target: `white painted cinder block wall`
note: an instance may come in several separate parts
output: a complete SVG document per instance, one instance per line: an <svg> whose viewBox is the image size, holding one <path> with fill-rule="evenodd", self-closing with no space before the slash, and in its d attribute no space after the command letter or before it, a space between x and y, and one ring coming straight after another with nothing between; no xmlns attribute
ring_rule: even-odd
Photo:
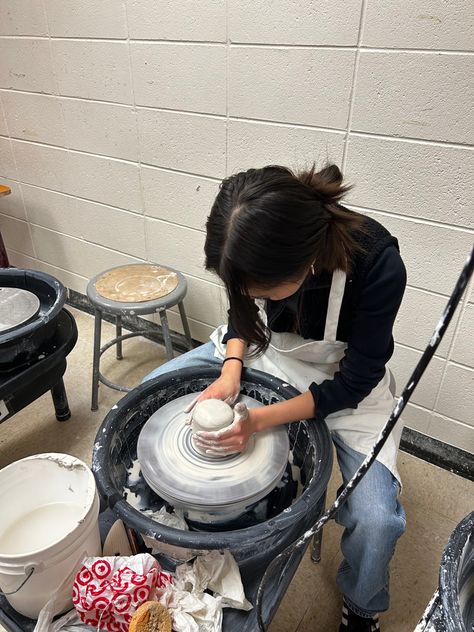
<svg viewBox="0 0 474 632"><path fill-rule="evenodd" d="M203 270L204 221L221 178L237 170L276 162L296 167L328 159L340 164L355 187L348 199L352 207L376 217L398 237L408 269L408 288L396 325L396 351L391 365L402 386L427 342L473 240L474 178L473 127L473 14L471 0L305 0L203 0L1 0L0 7L0 180L12 187L12 195L0 201L0 225L12 263L51 272L71 288L84 292L88 278L109 266L144 260L174 265L188 275L189 293L186 302L194 336L202 341L223 317L225 305L217 280ZM474 347L474 293L471 287L404 418L408 426L474 453Z"/></svg>

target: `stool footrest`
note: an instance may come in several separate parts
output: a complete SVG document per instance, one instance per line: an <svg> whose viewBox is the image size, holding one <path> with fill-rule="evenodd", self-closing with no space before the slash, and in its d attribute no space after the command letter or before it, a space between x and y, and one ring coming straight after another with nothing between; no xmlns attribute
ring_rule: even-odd
<svg viewBox="0 0 474 632"><path fill-rule="evenodd" d="M102 355L106 351L113 346L117 344L117 343L130 338L139 336L143 336L143 332L134 332L125 334L122 335L114 338L106 344L100 348L100 355Z"/></svg>
<svg viewBox="0 0 474 632"><path fill-rule="evenodd" d="M100 348L100 354L101 356L109 349L118 343L122 341L130 338L139 336L143 336L143 332L133 332L124 334L114 338L106 344ZM110 388L117 390L121 392L129 392L134 389L127 387L123 386L112 382L108 379L99 371L98 376L99 381Z"/></svg>
<svg viewBox="0 0 474 632"><path fill-rule="evenodd" d="M103 374L99 372L98 379L99 377L99 382L100 382L112 389L117 390L121 392L130 392L134 389L131 388L116 384L107 379Z"/></svg>

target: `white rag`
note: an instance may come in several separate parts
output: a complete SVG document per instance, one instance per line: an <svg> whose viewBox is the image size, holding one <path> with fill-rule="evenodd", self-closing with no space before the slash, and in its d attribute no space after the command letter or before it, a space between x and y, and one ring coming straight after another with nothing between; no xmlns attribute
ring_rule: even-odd
<svg viewBox="0 0 474 632"><path fill-rule="evenodd" d="M169 513L167 511L165 506L162 506L157 512L149 509L140 509L141 512L161 524L181 530L189 530L189 527L184 517L184 512L180 509L176 509Z"/></svg>
<svg viewBox="0 0 474 632"><path fill-rule="evenodd" d="M252 605L246 599L237 563L230 552L211 551L206 554L196 558L193 564L183 564L177 567L173 583L165 588L159 601L170 610L173 620L173 631L178 632L222 632L222 610L225 606L247 611L252 609ZM203 592L207 589L212 591L214 595Z"/></svg>

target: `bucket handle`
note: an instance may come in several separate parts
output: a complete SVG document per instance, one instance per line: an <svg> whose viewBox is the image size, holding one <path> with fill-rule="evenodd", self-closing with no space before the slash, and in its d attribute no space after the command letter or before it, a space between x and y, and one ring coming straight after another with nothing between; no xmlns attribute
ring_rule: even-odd
<svg viewBox="0 0 474 632"><path fill-rule="evenodd" d="M5 592L0 589L0 595L9 596L17 593L27 582L31 577L35 571L37 567L35 565L31 564L26 566L25 565L24 571L27 575L20 585L16 590L9 592Z"/></svg>

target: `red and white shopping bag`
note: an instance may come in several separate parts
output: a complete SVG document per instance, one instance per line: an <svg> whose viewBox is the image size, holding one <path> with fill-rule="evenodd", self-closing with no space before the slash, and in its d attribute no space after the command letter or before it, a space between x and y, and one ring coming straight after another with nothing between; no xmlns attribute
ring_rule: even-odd
<svg viewBox="0 0 474 632"><path fill-rule="evenodd" d="M73 590L73 603L83 623L112 632L128 632L130 619L138 607L146 601L159 599L162 590L172 582L171 575L163 571L157 561L150 554L141 554L129 557L86 558L74 581Z"/></svg>

